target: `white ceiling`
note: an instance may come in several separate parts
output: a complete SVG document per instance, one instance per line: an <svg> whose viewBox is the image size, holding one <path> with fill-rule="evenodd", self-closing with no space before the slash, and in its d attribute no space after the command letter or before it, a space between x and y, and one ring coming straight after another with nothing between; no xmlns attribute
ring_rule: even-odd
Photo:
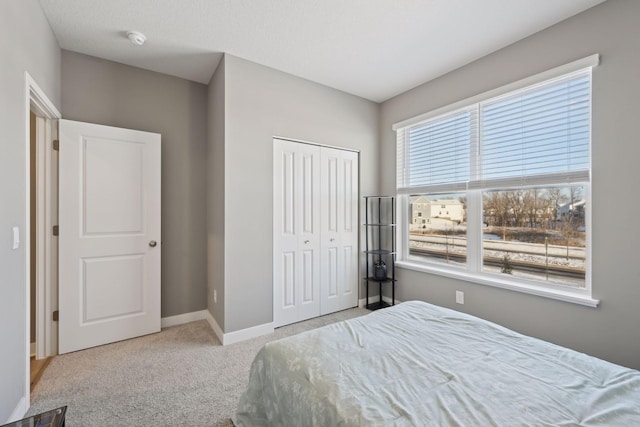
<svg viewBox="0 0 640 427"><path fill-rule="evenodd" d="M40 0L41 5L62 48L207 84L223 52L243 58L377 102L387 99L466 64L600 3L605 0ZM140 31L148 37L144 47L134 46L125 38L128 30Z"/></svg>

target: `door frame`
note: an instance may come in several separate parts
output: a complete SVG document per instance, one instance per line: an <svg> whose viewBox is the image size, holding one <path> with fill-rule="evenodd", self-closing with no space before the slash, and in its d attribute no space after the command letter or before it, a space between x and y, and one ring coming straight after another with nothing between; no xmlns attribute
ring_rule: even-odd
<svg viewBox="0 0 640 427"><path fill-rule="evenodd" d="M25 341L25 387L24 392L25 414L30 405L30 299L36 297L36 345L38 358L46 357L56 353L55 329L50 314L58 304L55 295L57 288L57 279L54 257L57 246L57 239L54 239L51 232L55 213L52 204L57 195L55 178L54 157L52 142L57 136L56 120L61 118L61 114L29 73L25 70L25 101L24 105L25 123L25 222L24 243L25 261L24 265L26 330ZM31 177L30 154L30 114L32 110L36 116L36 166L37 182L36 199L44 204L37 210L36 229L42 232L37 233L36 254L38 265L45 266L37 276L36 295L31 295L30 289L31 271L30 250L30 187Z"/></svg>

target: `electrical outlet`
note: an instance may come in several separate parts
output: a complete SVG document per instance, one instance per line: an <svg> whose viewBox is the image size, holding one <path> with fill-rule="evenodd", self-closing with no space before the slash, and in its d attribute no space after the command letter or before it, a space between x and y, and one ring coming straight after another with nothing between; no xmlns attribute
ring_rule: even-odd
<svg viewBox="0 0 640 427"><path fill-rule="evenodd" d="M213 300L214 304L217 303L217 292L214 288L213 293Z"/></svg>
<svg viewBox="0 0 640 427"><path fill-rule="evenodd" d="M464 304L464 292L460 291L456 291L455 300L456 298L456 303L460 304Z"/></svg>

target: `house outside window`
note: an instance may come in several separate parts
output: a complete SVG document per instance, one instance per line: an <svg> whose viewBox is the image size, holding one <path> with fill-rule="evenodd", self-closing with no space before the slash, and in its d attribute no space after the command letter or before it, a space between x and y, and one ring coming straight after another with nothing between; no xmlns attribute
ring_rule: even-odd
<svg viewBox="0 0 640 427"><path fill-rule="evenodd" d="M398 136L398 184L399 206L409 214L399 234L400 265L486 284L512 288L538 294L548 292L551 297L567 294L588 300L591 296L589 262L590 220L591 67L597 64L597 56L576 62L574 70L551 70L550 77L533 76L536 83L477 97L467 104L460 103L394 126ZM416 224L412 215L428 218L428 224Z"/></svg>

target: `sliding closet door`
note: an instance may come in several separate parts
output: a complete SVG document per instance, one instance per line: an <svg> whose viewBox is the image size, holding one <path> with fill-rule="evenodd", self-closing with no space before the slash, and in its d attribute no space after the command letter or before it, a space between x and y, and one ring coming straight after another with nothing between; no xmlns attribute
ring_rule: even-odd
<svg viewBox="0 0 640 427"><path fill-rule="evenodd" d="M320 147L274 139L274 228L273 232L274 246L274 326L276 327L319 316L320 312L320 180Z"/></svg>
<svg viewBox="0 0 640 427"><path fill-rule="evenodd" d="M322 147L321 152L321 191L322 195L321 216L321 276L322 280L321 291L321 314L326 314L356 306L358 302L358 154L354 152Z"/></svg>

